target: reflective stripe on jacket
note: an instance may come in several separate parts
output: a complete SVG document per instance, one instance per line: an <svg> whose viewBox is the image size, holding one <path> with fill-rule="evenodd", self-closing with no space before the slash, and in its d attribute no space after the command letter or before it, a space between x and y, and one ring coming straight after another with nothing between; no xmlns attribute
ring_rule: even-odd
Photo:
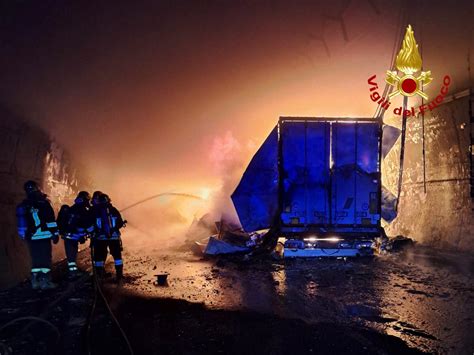
<svg viewBox="0 0 474 355"><path fill-rule="evenodd" d="M77 228L77 232L73 233L68 233L64 235L64 238L72 240L79 240L88 236L94 231L94 226L92 226L86 229L84 228Z"/></svg>
<svg viewBox="0 0 474 355"><path fill-rule="evenodd" d="M31 209L32 216L35 224L36 230L37 231L32 234L31 239L31 240L35 240L46 239L51 238L53 235L49 229L43 230L42 231L40 217L39 219L38 212L39 210L33 207ZM57 223L55 222L49 222L45 224L47 228L57 228Z"/></svg>

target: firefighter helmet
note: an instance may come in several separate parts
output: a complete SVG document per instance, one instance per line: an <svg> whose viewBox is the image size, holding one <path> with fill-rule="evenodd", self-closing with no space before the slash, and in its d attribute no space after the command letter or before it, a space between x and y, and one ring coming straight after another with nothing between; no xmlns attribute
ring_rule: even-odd
<svg viewBox="0 0 474 355"><path fill-rule="evenodd" d="M31 179L24 184L24 189L27 194L29 194L33 192L40 191L40 190L37 183Z"/></svg>
<svg viewBox="0 0 474 355"><path fill-rule="evenodd" d="M80 191L77 196L75 200L75 203L80 203L89 202L91 198L89 193L86 191Z"/></svg>

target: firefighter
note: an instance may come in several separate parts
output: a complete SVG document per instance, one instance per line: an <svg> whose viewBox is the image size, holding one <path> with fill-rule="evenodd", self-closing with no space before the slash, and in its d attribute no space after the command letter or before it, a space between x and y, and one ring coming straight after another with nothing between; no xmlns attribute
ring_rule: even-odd
<svg viewBox="0 0 474 355"><path fill-rule="evenodd" d="M58 215L58 228L64 240L65 251L68 263L68 278L73 279L80 275L81 273L77 267L76 259L78 252L78 243L83 244L94 229L90 208L90 197L89 193L85 191L81 191L77 196L72 206L64 205L62 206Z"/></svg>
<svg viewBox="0 0 474 355"><path fill-rule="evenodd" d="M99 204L99 199L102 194L104 194L100 191L95 191L92 196L92 198L91 202L92 206L95 206Z"/></svg>
<svg viewBox="0 0 474 355"><path fill-rule="evenodd" d="M102 277L104 274L105 261L109 250L114 259L116 274L116 281L120 284L123 278L122 246L120 229L126 225L120 213L116 208L112 206L110 198L105 194L97 192L95 200L93 197L92 215L94 219L94 231L92 243L94 266L98 277Z"/></svg>
<svg viewBox="0 0 474 355"><path fill-rule="evenodd" d="M24 184L24 188L26 195L26 199L18 205L16 211L17 219L18 233L21 239L26 241L31 257L32 264L31 275L31 284L33 289L39 289L43 290L56 288L56 285L51 280L52 249L51 240L55 245L59 240L59 235L54 211L46 195L41 191L36 182L30 180Z"/></svg>

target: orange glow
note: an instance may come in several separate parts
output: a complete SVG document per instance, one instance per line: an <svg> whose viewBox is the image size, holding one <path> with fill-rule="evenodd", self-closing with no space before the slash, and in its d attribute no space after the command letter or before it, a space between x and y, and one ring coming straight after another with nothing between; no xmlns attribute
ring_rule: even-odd
<svg viewBox="0 0 474 355"><path fill-rule="evenodd" d="M7 27L0 37L7 45L3 50L4 58L17 58L2 66L1 98L21 115L46 129L71 153L81 172L89 176L94 188L106 191L119 208L157 193L171 191L197 194L205 199L204 206L218 217L219 211L236 215L229 198L250 159L281 116L372 117L376 108L367 95L367 78L375 74L381 78L390 64L392 50L398 29L396 17L400 4L395 1L386 4L376 14L368 2L310 1L295 6L292 2L189 2L187 12L172 2L156 2L147 9L137 4L132 15L119 6L111 6L96 16L77 17L76 11L61 11L64 17L58 22L23 23L18 13L18 27L24 30L19 38L13 38ZM423 29L423 38L417 38L423 49L423 60L433 73L449 72L453 79L452 93L467 83L465 50L470 37L463 24L470 23L469 12L461 6L452 7L431 4L423 10L423 17L413 25ZM160 223L170 220L191 220L198 209L187 202L166 201L154 211L146 210L152 215L163 215ZM342 33L341 26L326 17L342 12L348 35ZM387 123L399 124L399 119L388 112L385 117ZM167 203L177 208L171 216L161 209ZM434 84L426 91L437 90L439 82ZM390 108L400 106L396 100ZM40 35L52 32L54 36Z"/></svg>

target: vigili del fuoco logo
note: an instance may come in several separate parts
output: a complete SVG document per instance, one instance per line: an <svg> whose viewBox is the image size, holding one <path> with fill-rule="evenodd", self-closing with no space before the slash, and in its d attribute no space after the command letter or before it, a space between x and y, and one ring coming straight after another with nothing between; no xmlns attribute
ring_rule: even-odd
<svg viewBox="0 0 474 355"><path fill-rule="evenodd" d="M371 100L380 105L383 110L387 110L391 104L390 100L398 95L405 96L404 107L395 107L392 112L396 115L414 116L418 113L423 113L429 110L432 110L442 103L448 92L451 79L449 75L445 75L443 79L443 84L436 98L426 104L422 103L419 107L412 107L407 109L405 103L409 97L412 97L417 95L428 101L429 97L423 90L424 86L430 84L433 80L430 70L426 71L422 71L422 60L411 25L408 25L403 41L402 46L396 58L395 65L397 70L387 70L385 81L393 87L393 91L386 97L382 97L377 90L379 89L376 79L376 75L371 76L368 80L370 96Z"/></svg>

